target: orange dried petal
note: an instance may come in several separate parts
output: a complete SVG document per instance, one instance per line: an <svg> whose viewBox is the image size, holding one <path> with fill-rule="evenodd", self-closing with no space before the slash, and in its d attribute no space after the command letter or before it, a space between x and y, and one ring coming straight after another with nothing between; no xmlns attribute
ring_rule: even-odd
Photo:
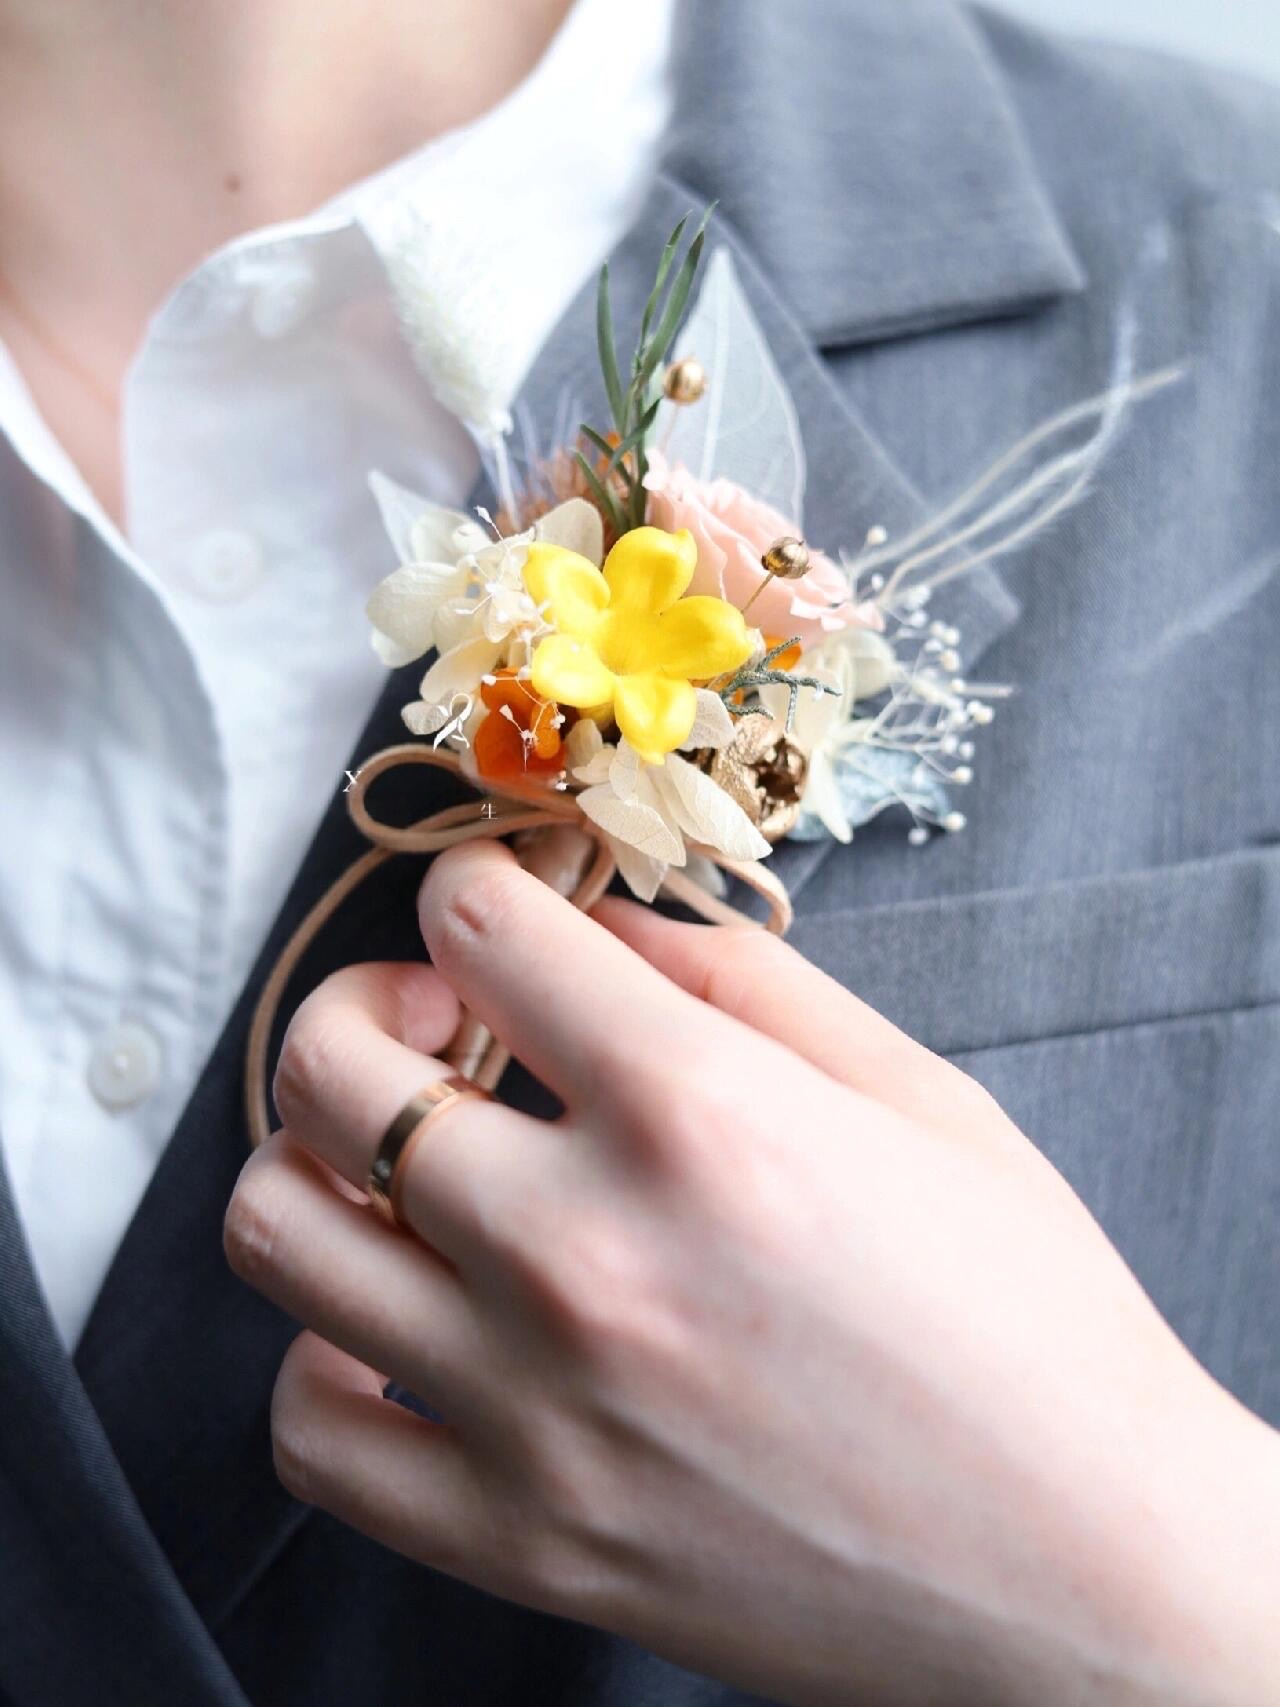
<svg viewBox="0 0 1280 1707"><path fill-rule="evenodd" d="M527 727L533 738L533 750L541 758L550 759L559 753L562 744L555 706L544 700L539 700L533 716Z"/></svg>
<svg viewBox="0 0 1280 1707"><path fill-rule="evenodd" d="M799 661L802 649L801 642L797 639L773 660L770 667L781 670L791 670ZM766 652L780 644L784 637L765 634L764 641Z"/></svg>
<svg viewBox="0 0 1280 1707"><path fill-rule="evenodd" d="M561 768L560 754L562 745L555 706L536 694L527 680L520 678L513 669L496 671L494 680L481 682L480 695L488 713L478 724L474 741L474 755L480 775L497 779L530 774L553 774ZM527 733L533 738L527 743L523 734Z"/></svg>

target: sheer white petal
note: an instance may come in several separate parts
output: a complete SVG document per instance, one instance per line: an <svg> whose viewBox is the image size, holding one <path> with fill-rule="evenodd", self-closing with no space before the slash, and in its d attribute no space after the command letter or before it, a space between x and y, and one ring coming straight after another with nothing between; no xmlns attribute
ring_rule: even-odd
<svg viewBox="0 0 1280 1707"><path fill-rule="evenodd" d="M366 614L375 632L373 647L385 661L397 666L423 654L437 643L435 621L443 602L465 587L465 576L451 564L424 561L405 564L379 582L366 601ZM381 644L375 635L383 635Z"/></svg>
<svg viewBox="0 0 1280 1707"><path fill-rule="evenodd" d="M640 851L626 842L614 836L605 836L623 879L639 900L650 903L655 899L668 870L668 865Z"/></svg>
<svg viewBox="0 0 1280 1707"><path fill-rule="evenodd" d="M585 557L598 568L603 560L603 523L598 510L583 498L571 498L549 512L535 523L533 533L538 540L561 547Z"/></svg>
<svg viewBox="0 0 1280 1707"><path fill-rule="evenodd" d="M499 658L500 648L482 637L466 642L440 655L423 677L419 689L421 698L429 704L447 703L457 694L476 694L482 677L493 669Z"/></svg>
<svg viewBox="0 0 1280 1707"><path fill-rule="evenodd" d="M473 525L464 513L439 505L403 486L376 470L369 474L369 483L385 528L400 562L428 559L454 559L456 553L451 549L454 535L459 528Z"/></svg>

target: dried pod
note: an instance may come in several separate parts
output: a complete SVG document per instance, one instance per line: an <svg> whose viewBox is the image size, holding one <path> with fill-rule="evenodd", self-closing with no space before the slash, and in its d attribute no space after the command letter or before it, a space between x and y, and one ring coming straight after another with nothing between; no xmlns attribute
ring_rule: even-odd
<svg viewBox="0 0 1280 1707"><path fill-rule="evenodd" d="M807 775L808 763L805 753L767 714L754 712L737 720L733 738L726 746L710 754L709 775L743 809L767 841L775 842L787 834L799 816L799 803Z"/></svg>
<svg viewBox="0 0 1280 1707"><path fill-rule="evenodd" d="M770 545L761 558L762 565L769 574L785 580L798 579L806 573L810 566L810 555L804 540L795 537L785 536L776 540Z"/></svg>

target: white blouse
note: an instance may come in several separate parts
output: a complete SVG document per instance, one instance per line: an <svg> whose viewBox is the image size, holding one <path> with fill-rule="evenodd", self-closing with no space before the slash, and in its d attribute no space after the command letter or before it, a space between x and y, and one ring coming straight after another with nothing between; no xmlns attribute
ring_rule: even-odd
<svg viewBox="0 0 1280 1707"><path fill-rule="evenodd" d="M6 350L0 357L0 1150L43 1288L65 1343L74 1347L115 1251L248 972L386 673L370 649L363 601L393 564L366 481L372 467L447 503L464 502L478 468L470 435L430 393L398 330L383 255L405 207L493 247L485 296L500 312L516 381L566 307L640 210L668 117L670 0L648 2L627 20L627 54L618 55L612 0L580 0L528 80L493 111L353 187L310 217L250 233L212 253L159 308L129 369L123 397L126 533L110 523L44 422Z"/></svg>

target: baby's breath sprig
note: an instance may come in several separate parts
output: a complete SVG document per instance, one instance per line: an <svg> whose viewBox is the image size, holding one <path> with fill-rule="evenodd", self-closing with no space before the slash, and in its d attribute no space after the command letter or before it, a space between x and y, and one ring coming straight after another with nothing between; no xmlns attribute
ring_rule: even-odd
<svg viewBox="0 0 1280 1707"><path fill-rule="evenodd" d="M651 291L642 314L637 346L625 386L619 362L611 307L608 263L601 268L597 296L597 337L603 382L615 428L609 436L583 424L582 436L601 453L602 461L593 466L580 450L574 453L590 492L618 535L644 523L646 503L647 442L662 400L660 373L669 357L699 265L713 204L704 214L678 267L676 261L690 215L681 218L664 248Z"/></svg>

